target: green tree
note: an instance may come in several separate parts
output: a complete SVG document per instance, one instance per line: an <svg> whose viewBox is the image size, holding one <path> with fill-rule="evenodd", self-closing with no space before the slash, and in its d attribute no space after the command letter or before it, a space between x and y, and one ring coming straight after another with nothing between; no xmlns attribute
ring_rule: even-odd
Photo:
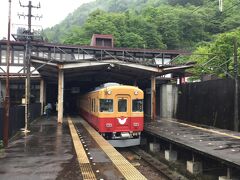
<svg viewBox="0 0 240 180"><path fill-rule="evenodd" d="M238 44L240 44L240 30L236 30L236 31L220 34L216 36L214 41L199 46L193 54L196 54L190 58L194 60L199 64L191 71L194 73L195 77L199 77L203 74L214 74L220 77L229 77L229 74L233 76L233 39L237 37ZM240 48L238 48L238 53L240 49Z"/></svg>

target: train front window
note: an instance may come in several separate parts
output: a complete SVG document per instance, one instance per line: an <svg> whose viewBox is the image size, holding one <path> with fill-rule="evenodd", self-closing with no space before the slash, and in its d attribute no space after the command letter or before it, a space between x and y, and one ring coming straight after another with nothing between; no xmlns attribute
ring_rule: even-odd
<svg viewBox="0 0 240 180"><path fill-rule="evenodd" d="M113 112L113 100L111 99L100 99L100 112Z"/></svg>
<svg viewBox="0 0 240 180"><path fill-rule="evenodd" d="M135 112L143 112L143 100L141 100L135 99L137 100L133 100L132 103L132 111Z"/></svg>
<svg viewBox="0 0 240 180"><path fill-rule="evenodd" d="M127 112L127 100L125 99L119 99L118 102L118 112Z"/></svg>

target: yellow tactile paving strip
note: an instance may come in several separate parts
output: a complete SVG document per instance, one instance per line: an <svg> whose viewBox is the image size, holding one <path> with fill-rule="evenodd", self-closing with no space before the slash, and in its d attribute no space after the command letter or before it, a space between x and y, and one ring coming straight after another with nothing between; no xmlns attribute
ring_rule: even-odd
<svg viewBox="0 0 240 180"><path fill-rule="evenodd" d="M71 119L69 117L68 120L69 127L73 141L73 142L77 156L78 160L82 175L84 180L95 180L97 179L93 171L87 156L82 144L78 135Z"/></svg>
<svg viewBox="0 0 240 180"><path fill-rule="evenodd" d="M146 178L129 162L109 143L97 132L86 122L86 121L82 120L80 122L93 138L96 142L101 148L108 156L119 171L121 172L125 179L130 180L146 180Z"/></svg>
<svg viewBox="0 0 240 180"><path fill-rule="evenodd" d="M164 119L164 121L168 121L174 123L179 124L190 127L201 130L208 132L209 132L225 136L237 139L240 139L240 136L232 135L224 132L216 131L218 130L209 129L201 127L188 124L175 121L166 119Z"/></svg>

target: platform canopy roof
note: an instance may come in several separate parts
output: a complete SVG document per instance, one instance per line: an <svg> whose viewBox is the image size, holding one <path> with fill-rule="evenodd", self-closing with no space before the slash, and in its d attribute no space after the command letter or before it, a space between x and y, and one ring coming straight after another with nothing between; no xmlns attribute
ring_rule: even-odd
<svg viewBox="0 0 240 180"><path fill-rule="evenodd" d="M175 76L180 76L184 73L186 69L193 67L193 64L189 64L175 65L171 62L180 55L187 55L191 54L190 52L178 50L141 49L108 47L90 46L69 45L57 44L42 42L32 42L31 45L32 49L31 64L39 73L41 77L52 83L58 83L58 72L61 68L64 72L64 76L65 82L96 82L103 83L112 81L131 84L136 81L144 83L145 81L149 81L151 76L160 76L171 73ZM26 49L25 42L17 41L10 41L11 49L14 51L13 54L17 54L19 52L24 52ZM0 43L0 50L6 50L7 41L2 40ZM24 68L24 64L14 64L16 60L13 60L10 65L15 66L22 66L22 70ZM0 62L0 66L5 64ZM21 74L22 78L25 74ZM163 62L168 60L168 63Z"/></svg>
<svg viewBox="0 0 240 180"><path fill-rule="evenodd" d="M142 82L148 80L153 76L159 76L171 73L183 73L187 69L193 67L193 64L187 64L175 66L173 65L160 66L158 65L148 65L136 62L132 62L124 59L118 58L107 58L99 60L94 59L88 60L80 60L72 62L61 62L54 60L49 61L48 59L41 58L33 56L31 62L33 66L37 69L42 77L48 80L57 82L58 72L60 69L64 71L65 82L72 82L76 81L81 82L108 82L117 81L123 83L131 83L135 81L139 81Z"/></svg>

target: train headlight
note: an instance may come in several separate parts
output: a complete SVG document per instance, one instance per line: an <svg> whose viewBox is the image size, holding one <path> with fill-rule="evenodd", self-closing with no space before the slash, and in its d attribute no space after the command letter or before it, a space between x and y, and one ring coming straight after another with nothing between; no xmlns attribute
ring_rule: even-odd
<svg viewBox="0 0 240 180"><path fill-rule="evenodd" d="M139 123L133 123L134 128L135 127L139 127Z"/></svg>
<svg viewBox="0 0 240 180"><path fill-rule="evenodd" d="M138 91L134 91L134 94L137 95L138 95Z"/></svg>
<svg viewBox="0 0 240 180"><path fill-rule="evenodd" d="M111 95L112 91L110 90L108 90L107 93L109 95Z"/></svg>
<svg viewBox="0 0 240 180"><path fill-rule="evenodd" d="M106 123L106 125L105 125L107 128L111 128L112 127L112 123Z"/></svg>

